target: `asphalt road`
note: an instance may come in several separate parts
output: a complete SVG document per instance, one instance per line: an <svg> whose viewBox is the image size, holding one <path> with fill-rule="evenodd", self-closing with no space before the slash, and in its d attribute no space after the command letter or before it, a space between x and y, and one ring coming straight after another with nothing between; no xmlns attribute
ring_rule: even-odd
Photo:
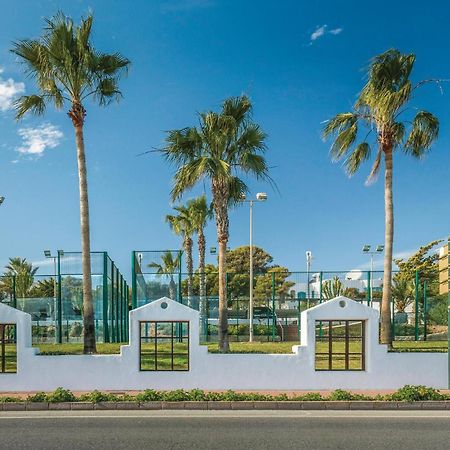
<svg viewBox="0 0 450 450"><path fill-rule="evenodd" d="M92 411L88 412L72 411L51 412L0 413L0 449L7 449L129 449L271 449L364 449L404 449L411 450L450 449L450 412L442 411L398 411L394 412L336 411L320 412L298 411L226 411L220 412L180 411Z"/></svg>

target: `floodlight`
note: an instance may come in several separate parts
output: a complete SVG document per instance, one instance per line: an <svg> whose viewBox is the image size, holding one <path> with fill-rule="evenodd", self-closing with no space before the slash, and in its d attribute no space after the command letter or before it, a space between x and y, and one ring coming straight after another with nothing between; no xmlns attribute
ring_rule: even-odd
<svg viewBox="0 0 450 450"><path fill-rule="evenodd" d="M51 256L51 251L49 250L44 250L44 255L46 258L50 258Z"/></svg>
<svg viewBox="0 0 450 450"><path fill-rule="evenodd" d="M267 199L267 193L261 192L256 194L256 199L259 201L266 201Z"/></svg>
<svg viewBox="0 0 450 450"><path fill-rule="evenodd" d="M363 246L362 251L366 253L368 253L370 251L371 247L371 246L366 244L366 245Z"/></svg>
<svg viewBox="0 0 450 450"><path fill-rule="evenodd" d="M384 245L378 245L376 248L376 252L380 253L384 251Z"/></svg>

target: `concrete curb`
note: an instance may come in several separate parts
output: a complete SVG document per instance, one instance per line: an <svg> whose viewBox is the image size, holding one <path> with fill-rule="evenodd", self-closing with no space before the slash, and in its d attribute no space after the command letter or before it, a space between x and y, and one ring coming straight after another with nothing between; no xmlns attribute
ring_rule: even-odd
<svg viewBox="0 0 450 450"><path fill-rule="evenodd" d="M57 403L41 402L8 402L0 403L0 411L25 411L64 410L180 410L376 410L450 410L450 400L444 401L426 401L408 402L386 401L151 401L147 402L127 401L93 403L89 402L61 402Z"/></svg>

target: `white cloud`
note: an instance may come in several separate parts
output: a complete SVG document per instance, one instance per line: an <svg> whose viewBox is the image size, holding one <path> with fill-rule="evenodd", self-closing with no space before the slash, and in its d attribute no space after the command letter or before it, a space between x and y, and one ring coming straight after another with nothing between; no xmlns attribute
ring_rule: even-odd
<svg viewBox="0 0 450 450"><path fill-rule="evenodd" d="M45 124L35 128L29 127L20 128L18 131L19 136L21 136L23 142L21 146L16 149L21 154L36 156L41 156L47 148L54 148L58 146L64 134L55 126L51 124Z"/></svg>
<svg viewBox="0 0 450 450"><path fill-rule="evenodd" d="M327 29L329 25L325 24L324 25L318 26L315 30L311 35L310 37L310 41L312 42L318 39L327 34L336 35L340 34L343 30L343 28L336 28L329 30Z"/></svg>
<svg viewBox="0 0 450 450"><path fill-rule="evenodd" d="M312 42L316 40L324 35L326 31L327 25L324 25L319 27L311 34L310 38Z"/></svg>
<svg viewBox="0 0 450 450"><path fill-rule="evenodd" d="M331 34L336 35L340 34L343 30L342 28L335 28L337 29L333 29L328 32Z"/></svg>
<svg viewBox="0 0 450 450"><path fill-rule="evenodd" d="M6 79L6 80L0 77L0 111L6 111L12 108L13 102L18 95L25 92L25 87L24 83L15 81L11 78ZM0 75L4 71L0 66Z"/></svg>

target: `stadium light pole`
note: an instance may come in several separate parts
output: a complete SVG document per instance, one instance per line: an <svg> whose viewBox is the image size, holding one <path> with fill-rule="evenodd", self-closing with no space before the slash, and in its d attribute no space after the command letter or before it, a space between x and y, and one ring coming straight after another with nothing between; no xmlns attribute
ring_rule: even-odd
<svg viewBox="0 0 450 450"><path fill-rule="evenodd" d="M370 305L373 306L373 255L377 254L381 254L384 250L384 245L379 245L374 249L376 250L371 250L371 245L365 244L362 249L363 253L368 254L370 254L370 279L368 288L369 290Z"/></svg>
<svg viewBox="0 0 450 450"><path fill-rule="evenodd" d="M256 193L256 199L252 199L248 200L244 194L239 201L249 203L250 210L250 214L249 218L250 220L249 233L249 254L250 258L249 269L249 342L253 342L253 281L253 206L254 202L263 202L267 200L267 193Z"/></svg>
<svg viewBox="0 0 450 450"><path fill-rule="evenodd" d="M307 304L306 309L309 309L310 303L310 277L311 265L313 257L311 251L307 251L305 252L306 258L307 280Z"/></svg>

